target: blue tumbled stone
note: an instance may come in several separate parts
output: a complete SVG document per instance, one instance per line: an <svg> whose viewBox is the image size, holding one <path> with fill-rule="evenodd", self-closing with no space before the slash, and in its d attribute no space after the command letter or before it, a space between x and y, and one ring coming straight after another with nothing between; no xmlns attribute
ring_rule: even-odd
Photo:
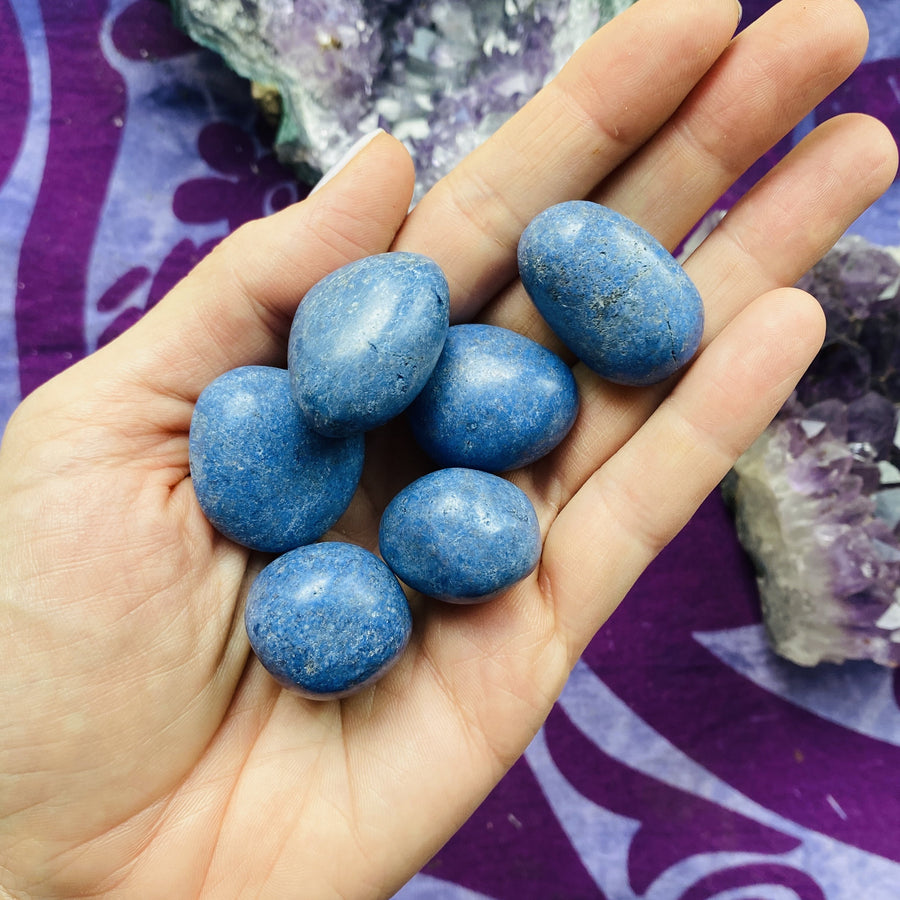
<svg viewBox="0 0 900 900"><path fill-rule="evenodd" d="M310 698L325 699L347 695L379 678L394 664L410 638L412 621L407 599L395 576L373 553L354 545L340 542L325 542L294 549L269 563L252 583L245 608L245 624L251 647L262 664L279 683Z"/></svg>
<svg viewBox="0 0 900 900"><path fill-rule="evenodd" d="M624 384L643 385L659 382L683 367L698 349L703 329L703 305L699 292L671 254L645 230L617 212L589 201L570 201L553 206L536 216L523 232L517 251L521 279L536 307L559 338L589 367L608 380Z"/></svg>
<svg viewBox="0 0 900 900"><path fill-rule="evenodd" d="M466 468L448 468L435 471L415 481L394 497L383 514L379 534L380 553L395 575L411 587L430 596L457 603L484 602L527 576L538 563L541 551L541 537L537 517L529 498L516 486L494 474Z"/></svg>
<svg viewBox="0 0 900 900"><path fill-rule="evenodd" d="M309 425L324 435L337 436L373 429L400 414L422 389L440 355L449 325L449 287L440 266L427 257L409 252L390 252L367 257L343 266L314 285L300 303L290 330L288 360L293 393Z"/></svg>
<svg viewBox="0 0 900 900"><path fill-rule="evenodd" d="M439 361L422 391L410 406L407 413L416 442L439 464L446 467L470 467L498 473L526 465L545 455L565 437L575 420L578 408L578 391L571 370L556 354L518 333L492 325L464 324L450 327Z"/></svg>
<svg viewBox="0 0 900 900"><path fill-rule="evenodd" d="M256 550L278 553L315 541L337 521L349 504L360 480L365 446L361 435L335 440L316 433L305 424L291 395L287 370L261 366L247 366L225 372L204 389L197 401L190 426L189 453L192 482L201 509L219 531L236 542Z"/></svg>

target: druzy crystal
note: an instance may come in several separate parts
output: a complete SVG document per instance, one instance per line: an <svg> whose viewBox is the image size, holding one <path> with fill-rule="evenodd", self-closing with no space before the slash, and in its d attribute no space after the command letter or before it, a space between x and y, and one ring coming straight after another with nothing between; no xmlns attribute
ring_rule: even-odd
<svg viewBox="0 0 900 900"><path fill-rule="evenodd" d="M590 34L634 0L411 0L173 0L177 21L196 41L219 52L232 69L257 83L274 87L281 95L283 111L276 147L281 158L309 180L330 167L357 138L377 127L384 127L406 143L417 165L421 193L535 94Z"/></svg>
<svg viewBox="0 0 900 900"><path fill-rule="evenodd" d="M900 661L900 451L897 428L900 381L900 251L875 246L858 237L847 237L799 283L822 302L828 323L825 343L795 392L766 432L738 461L725 487L734 504L739 537L756 565L766 628L775 652L803 666L861 658L892 666Z"/></svg>

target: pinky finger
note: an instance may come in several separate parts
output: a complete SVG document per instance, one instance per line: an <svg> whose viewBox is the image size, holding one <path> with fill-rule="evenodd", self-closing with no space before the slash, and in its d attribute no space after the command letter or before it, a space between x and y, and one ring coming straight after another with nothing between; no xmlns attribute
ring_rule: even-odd
<svg viewBox="0 0 900 900"><path fill-rule="evenodd" d="M821 346L825 318L816 300L797 289L781 289L764 294L742 311L705 349L670 394L631 439L592 475L557 517L546 538L540 580L574 660L656 554L677 534L746 448L769 424Z"/></svg>

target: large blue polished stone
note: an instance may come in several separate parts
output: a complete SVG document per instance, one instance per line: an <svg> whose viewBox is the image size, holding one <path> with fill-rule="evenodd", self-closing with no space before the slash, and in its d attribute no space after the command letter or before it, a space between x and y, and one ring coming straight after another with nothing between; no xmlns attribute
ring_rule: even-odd
<svg viewBox="0 0 900 900"><path fill-rule="evenodd" d="M217 529L232 540L254 549L278 553L315 541L336 522L348 506L358 484L363 465L364 443L361 435L337 440L314 433L303 421L291 395L287 370L251 365L226 372L210 384L199 396L190 426L190 464L193 486L203 512Z"/></svg>
<svg viewBox="0 0 900 900"><path fill-rule="evenodd" d="M429 380L407 412L416 440L436 462L445 467L470 467L498 473L523 466L543 457L565 437L575 420L578 408L578 392L571 370L556 354L518 333L492 325L464 324L450 327L442 354Z"/></svg>
<svg viewBox="0 0 900 900"><path fill-rule="evenodd" d="M538 563L541 551L541 538L538 520L530 500L518 487L494 474L466 468L439 469L419 479L400 492L385 509L380 526L379 541L381 554L394 573L409 586L429 596L457 603L473 603L488 600L527 576Z"/></svg>
<svg viewBox="0 0 900 900"><path fill-rule="evenodd" d="M439 357L449 325L449 288L441 268L428 257L404 251L374 255L348 264L322 279L307 293L298 308L290 331L288 361L293 393L309 425L320 433L336 437L371 429L390 420L404 410L423 387Z"/></svg>
<svg viewBox="0 0 900 900"><path fill-rule="evenodd" d="M262 664L279 683L310 698L324 699L347 695L379 678L393 665L410 639L412 620L407 600L395 576L375 555L355 545L339 542L323 542L288 552L267 565L251 585L245 611L245 624L250 644Z"/></svg>
<svg viewBox="0 0 900 900"><path fill-rule="evenodd" d="M568 201L549 208L534 218L521 235L518 251L520 277L533 302L558 337L589 367L607 379L623 384L644 385L658 382L675 373L689 361L699 346L704 323L703 304L697 289L671 254L650 234L619 213L589 201Z"/></svg>

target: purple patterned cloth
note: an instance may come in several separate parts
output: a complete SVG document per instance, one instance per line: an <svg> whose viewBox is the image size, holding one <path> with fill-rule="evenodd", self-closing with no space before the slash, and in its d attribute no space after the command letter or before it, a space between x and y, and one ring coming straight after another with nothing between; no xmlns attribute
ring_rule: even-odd
<svg viewBox="0 0 900 900"><path fill-rule="evenodd" d="M754 577L720 498L714 495L651 567L584 654L548 721L525 754L464 827L401 892L398 899L535 900L898 900L900 889L900 682L895 672L864 663L802 670L772 656L763 637ZM274 160L244 83L173 29L166 5L155 0L0 0L0 409L0 426L23 395L131 324L224 235L241 223L288 204L305 193ZM896 0L863 0L873 35L868 56L854 76L768 155L765 165L782 156L816 121L847 110L877 113L900 137L900 22ZM855 224L853 230L880 244L900 244L900 184ZM771 0L744 0L744 22L750 22L771 5ZM745 178L721 202L726 208L750 181Z"/></svg>

